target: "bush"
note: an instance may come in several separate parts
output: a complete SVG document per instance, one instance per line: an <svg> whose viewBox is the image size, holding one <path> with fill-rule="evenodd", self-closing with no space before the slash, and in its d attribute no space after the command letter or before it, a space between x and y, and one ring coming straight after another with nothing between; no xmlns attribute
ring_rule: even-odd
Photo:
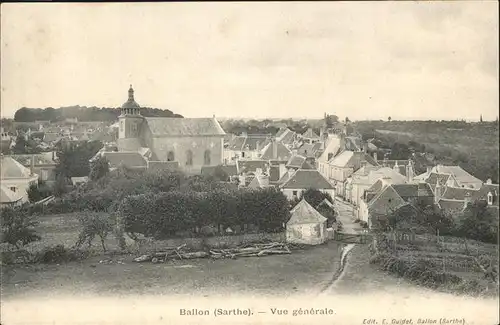
<svg viewBox="0 0 500 325"><path fill-rule="evenodd" d="M4 208L0 211L1 229L1 236L0 238L2 243L7 243L14 246L19 249L24 246L32 242L40 240L41 238L36 232L35 228L38 223L34 217L30 215L29 210L25 207L17 207L15 208Z"/></svg>
<svg viewBox="0 0 500 325"><path fill-rule="evenodd" d="M37 254L36 253L35 262L48 264L55 263L61 263L73 261L78 261L84 259L89 255L89 251L83 251L75 249L69 249L61 245L47 247Z"/></svg>

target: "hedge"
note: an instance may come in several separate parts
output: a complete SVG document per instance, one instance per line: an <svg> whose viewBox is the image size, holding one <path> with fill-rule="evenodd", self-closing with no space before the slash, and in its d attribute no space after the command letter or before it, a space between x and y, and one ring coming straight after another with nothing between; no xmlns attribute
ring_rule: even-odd
<svg viewBox="0 0 500 325"><path fill-rule="evenodd" d="M228 227L243 226L250 224L256 225L260 230L270 232L282 231L284 223L289 219L288 201L282 193L275 189L266 189L264 190L217 190L210 192L199 192L189 191L185 192L175 191L156 193L150 193L131 196L124 198L118 206L118 211L125 233L138 233L148 237L162 238L171 237L180 232L196 230L206 226L216 226L220 232Z"/></svg>

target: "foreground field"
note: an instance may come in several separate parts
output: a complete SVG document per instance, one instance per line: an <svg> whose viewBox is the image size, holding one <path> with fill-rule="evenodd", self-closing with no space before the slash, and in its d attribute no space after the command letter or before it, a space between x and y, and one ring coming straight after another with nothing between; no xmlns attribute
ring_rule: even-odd
<svg viewBox="0 0 500 325"><path fill-rule="evenodd" d="M73 262L57 265L47 265L3 266L2 271L2 298L7 299L22 296L50 296L58 294L97 295L151 294L155 295L188 294L196 293L201 295L228 294L287 295L299 293L303 294L318 291L328 283L339 266L341 244L334 242L308 249L295 251L289 255L242 258L235 260L219 260L203 259L184 261L174 261L158 264L147 263L141 264L132 261L137 255L122 255L102 254L100 243L96 240L92 247L99 255L80 262ZM36 250L46 246L61 244L71 248L78 237L78 222L74 214L41 217L38 231L42 237L42 241L33 244L31 249ZM111 235L106 242L107 248L113 250L117 248L117 242Z"/></svg>

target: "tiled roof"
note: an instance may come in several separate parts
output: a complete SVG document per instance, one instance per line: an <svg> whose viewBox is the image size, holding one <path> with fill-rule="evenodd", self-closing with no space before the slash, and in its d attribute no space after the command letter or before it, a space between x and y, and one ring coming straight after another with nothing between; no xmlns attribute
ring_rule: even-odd
<svg viewBox="0 0 500 325"><path fill-rule="evenodd" d="M289 180L282 185L282 188L295 189L333 189L334 187L327 180L327 179L316 170L308 170L298 169Z"/></svg>
<svg viewBox="0 0 500 325"><path fill-rule="evenodd" d="M345 150L335 157L330 160L330 164L337 167L342 167L346 168L348 167L356 169L361 167L361 162L366 161L369 165L377 166L378 164L371 156L363 152L356 152Z"/></svg>
<svg viewBox="0 0 500 325"><path fill-rule="evenodd" d="M261 159L267 159L265 160L273 159L284 160L288 159L292 156L292 152L280 141L275 141L277 142L271 142L267 145L262 154ZM277 155L275 158L273 155L273 144L277 145L276 152L277 150Z"/></svg>
<svg viewBox="0 0 500 325"><path fill-rule="evenodd" d="M30 154L12 155L10 156L14 159L23 165L23 166L28 167L31 165L31 160L33 155L35 162L34 160L35 166L40 165L55 165L56 163L52 158L52 151L47 154L44 153L31 155Z"/></svg>
<svg viewBox="0 0 500 325"><path fill-rule="evenodd" d="M270 143L270 139L266 136L253 136L236 136L230 141L228 145L228 149L231 150L240 151L249 150L253 151L258 149L261 150Z"/></svg>
<svg viewBox="0 0 500 325"><path fill-rule="evenodd" d="M404 199L400 196L392 186L388 186L383 190L370 201L368 205L370 215L387 215L389 211L393 211L400 207L406 203Z"/></svg>
<svg viewBox="0 0 500 325"><path fill-rule="evenodd" d="M313 148L314 146L314 144L305 143L300 147L298 148L297 153L304 156L313 156L314 152Z"/></svg>
<svg viewBox="0 0 500 325"><path fill-rule="evenodd" d="M18 201L22 199L22 195L18 192L15 192L11 190L2 184L1 183L0 203L4 204L7 203L13 203Z"/></svg>
<svg viewBox="0 0 500 325"><path fill-rule="evenodd" d="M134 167L147 167L147 162L142 155L138 152L121 152L101 152L101 156L106 158L111 166L109 167L115 168L122 164L127 167L133 168Z"/></svg>
<svg viewBox="0 0 500 325"><path fill-rule="evenodd" d="M290 212L291 216L286 225L300 224L321 223L328 221L324 216L311 206L306 200L302 199Z"/></svg>
<svg viewBox="0 0 500 325"><path fill-rule="evenodd" d="M260 168L263 172L265 169L267 164L268 166L268 161L264 160L238 160L237 163L238 172L240 173L247 172L255 172L257 168Z"/></svg>
<svg viewBox="0 0 500 325"><path fill-rule="evenodd" d="M285 183L293 176L294 172L287 171L278 181L277 184L283 184Z"/></svg>
<svg viewBox="0 0 500 325"><path fill-rule="evenodd" d="M9 156L1 156L1 162L0 167L1 179L14 178L31 178L31 171L16 160Z"/></svg>
<svg viewBox="0 0 500 325"><path fill-rule="evenodd" d="M432 197L433 193L431 189L429 184L425 183L419 183L417 184L393 184L391 185L394 189L398 195L406 201L410 198L419 197Z"/></svg>
<svg viewBox="0 0 500 325"><path fill-rule="evenodd" d="M463 200L442 199L441 199L438 202L439 207L445 211L450 213L455 212L461 212L464 210L465 206L465 201Z"/></svg>
<svg viewBox="0 0 500 325"><path fill-rule="evenodd" d="M434 190L438 182L442 185L446 184L446 183L451 176L448 174L439 174L431 172L425 181L426 183L430 184L434 192Z"/></svg>
<svg viewBox="0 0 500 325"><path fill-rule="evenodd" d="M477 196L479 192L479 190L464 188L453 187L447 186L445 189L444 193L442 194L442 198L444 199L465 200L466 196L471 196L469 197Z"/></svg>
<svg viewBox="0 0 500 325"><path fill-rule="evenodd" d="M385 178L391 179L392 183L397 184L405 183L406 181L406 177L394 170L390 168L386 167L375 169L373 169L377 167L373 167L367 166L368 170L370 170L370 171L368 175L369 182L373 182L373 181L382 177Z"/></svg>
<svg viewBox="0 0 500 325"><path fill-rule="evenodd" d="M289 160L286 165L286 167L299 168L303 165L306 160L306 159L304 156L300 155L293 155Z"/></svg>
<svg viewBox="0 0 500 325"><path fill-rule="evenodd" d="M437 165L431 170L435 173L448 174L452 175L457 180L459 184L467 186L471 185L476 187L480 187L483 182L469 173L459 166L451 166Z"/></svg>
<svg viewBox="0 0 500 325"><path fill-rule="evenodd" d="M153 136L161 136L165 135L178 136L192 136L215 135L225 135L224 131L217 120L214 118L178 118L156 117L147 117L145 119Z"/></svg>
<svg viewBox="0 0 500 325"><path fill-rule="evenodd" d="M362 141L362 140L356 137L347 136L349 137L345 137L345 142L346 150L357 151L361 151L363 146Z"/></svg>
<svg viewBox="0 0 500 325"><path fill-rule="evenodd" d="M315 139L319 138L319 135L318 135L314 132L312 128L309 128L301 135L305 138L311 139Z"/></svg>
<svg viewBox="0 0 500 325"><path fill-rule="evenodd" d="M279 129L276 135L276 138L281 138L285 133L290 131L287 127L283 127Z"/></svg>
<svg viewBox="0 0 500 325"><path fill-rule="evenodd" d="M483 184L481 188L472 196L472 200L487 200L488 194L489 193L493 194L492 195L493 201L493 206L498 207L499 199L499 185L497 184Z"/></svg>
<svg viewBox="0 0 500 325"><path fill-rule="evenodd" d="M295 132L291 131L292 130L286 129L289 131L286 131L284 135L280 138L280 141L287 145L293 143L294 140L296 136Z"/></svg>

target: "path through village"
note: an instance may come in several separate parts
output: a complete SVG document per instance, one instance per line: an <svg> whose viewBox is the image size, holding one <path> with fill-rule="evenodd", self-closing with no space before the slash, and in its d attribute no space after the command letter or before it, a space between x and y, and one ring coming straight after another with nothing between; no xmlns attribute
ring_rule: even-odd
<svg viewBox="0 0 500 325"><path fill-rule="evenodd" d="M340 198L335 198L334 204L337 212L337 218L342 224L342 233L347 234L359 234L363 232L363 228L361 227L359 223L355 223L354 210L352 205L339 199ZM320 295L328 295L332 293L334 289L337 282L341 279L345 272L348 261L349 252L355 247L355 244L348 244L344 246L341 252L341 266L339 270L333 275L331 283L321 291Z"/></svg>

